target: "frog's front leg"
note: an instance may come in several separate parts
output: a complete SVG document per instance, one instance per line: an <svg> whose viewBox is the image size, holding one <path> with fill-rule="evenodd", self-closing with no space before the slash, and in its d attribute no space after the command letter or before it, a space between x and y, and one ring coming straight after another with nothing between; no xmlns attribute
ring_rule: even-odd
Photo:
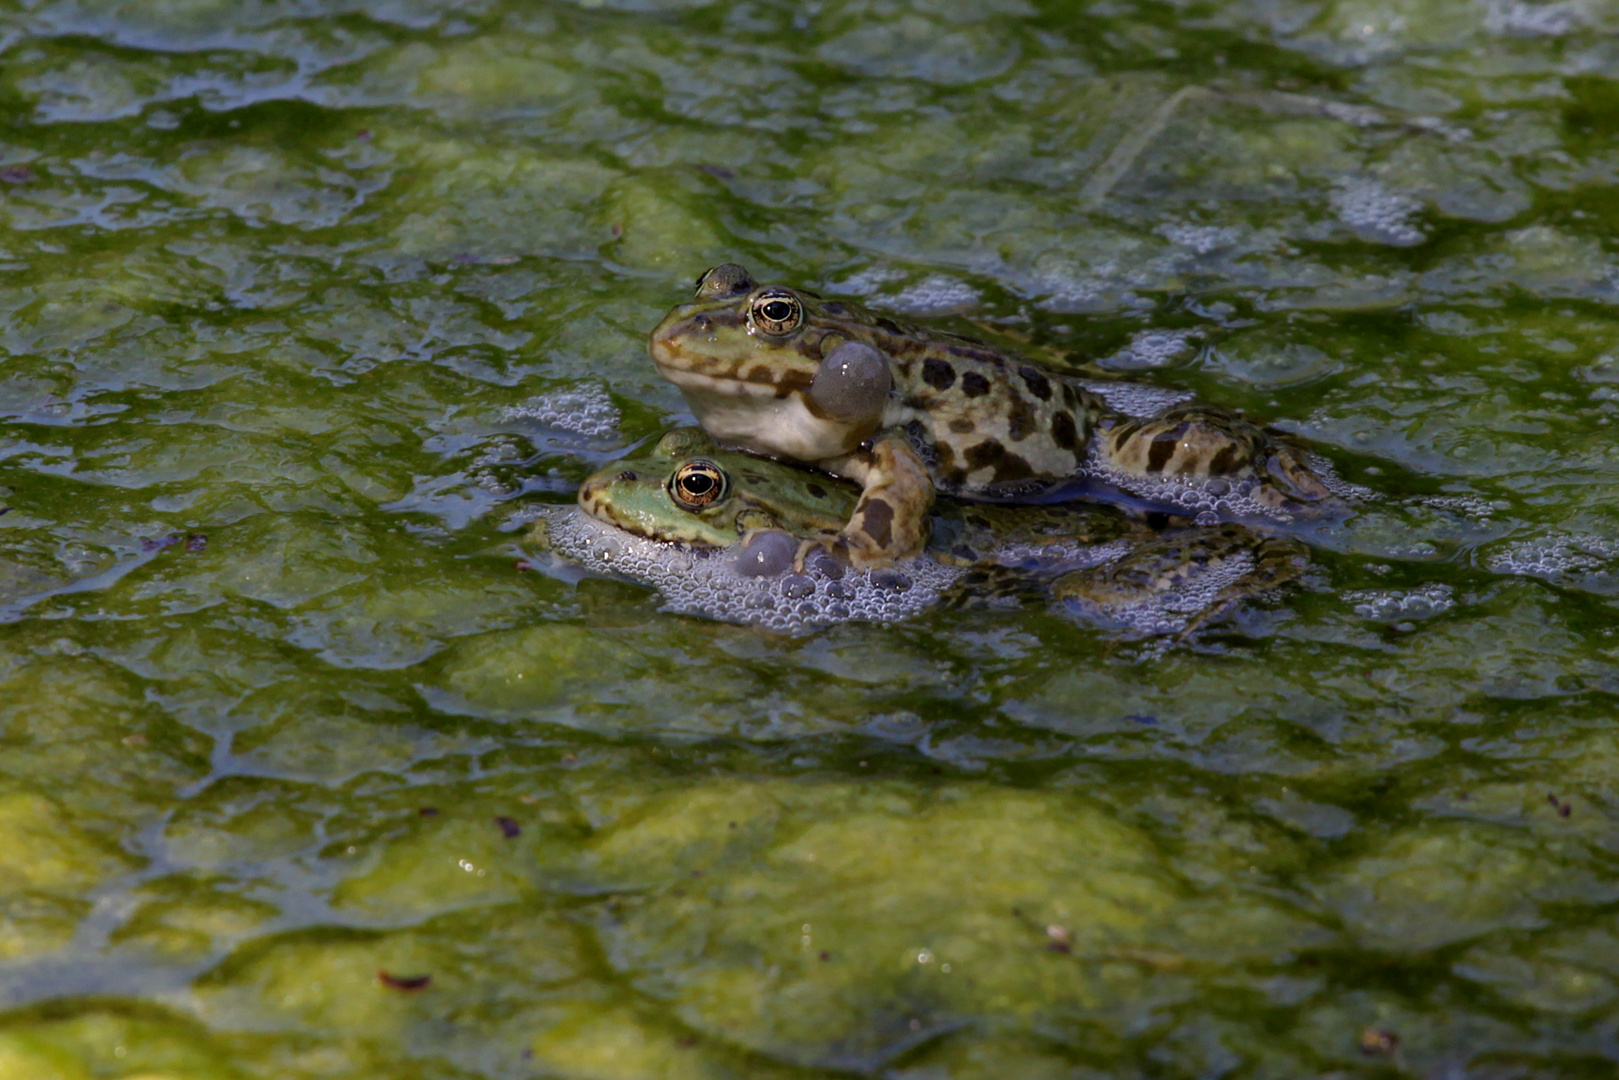
<svg viewBox="0 0 1619 1080"><path fill-rule="evenodd" d="M902 432L894 428L878 435L868 447L828 465L829 471L854 479L862 485L862 494L838 542L847 549L850 562L857 567L877 567L920 554L928 538L928 514L935 492L926 466Z"/></svg>

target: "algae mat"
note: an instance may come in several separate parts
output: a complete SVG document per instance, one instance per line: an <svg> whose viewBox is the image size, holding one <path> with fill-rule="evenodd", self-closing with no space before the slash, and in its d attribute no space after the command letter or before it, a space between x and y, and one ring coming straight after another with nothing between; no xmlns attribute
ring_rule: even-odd
<svg viewBox="0 0 1619 1080"><path fill-rule="evenodd" d="M27 0L0 9L0 721L0 1078L882 1078L1605 1077L1619 1068L1619 639L1619 454L1619 9L1605 0L876 0L842 3ZM722 261L1246 409L1314 440L1348 479L1386 495L1351 525L1319 536L1305 586L1167 652L1043 611L958 611L789 639L663 613L644 589L521 570L521 523L628 447L689 416L643 355L643 335L706 266Z"/></svg>

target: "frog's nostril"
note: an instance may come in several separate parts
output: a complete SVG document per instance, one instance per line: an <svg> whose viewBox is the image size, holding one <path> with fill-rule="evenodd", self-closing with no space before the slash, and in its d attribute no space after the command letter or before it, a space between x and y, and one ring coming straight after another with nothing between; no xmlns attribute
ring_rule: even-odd
<svg viewBox="0 0 1619 1080"><path fill-rule="evenodd" d="M618 479L622 482L628 483L633 482L637 479L637 474L631 470L623 470L618 475Z"/></svg>
<svg viewBox="0 0 1619 1080"><path fill-rule="evenodd" d="M712 321L707 315L699 314L692 317L691 324L692 328L697 331L706 331L712 328Z"/></svg>

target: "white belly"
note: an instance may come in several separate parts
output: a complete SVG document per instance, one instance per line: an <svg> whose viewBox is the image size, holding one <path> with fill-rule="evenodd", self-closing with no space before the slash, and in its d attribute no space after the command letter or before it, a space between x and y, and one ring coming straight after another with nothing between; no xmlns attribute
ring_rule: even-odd
<svg viewBox="0 0 1619 1080"><path fill-rule="evenodd" d="M852 451L875 431L855 428L850 425L816 417L805 406L797 393L778 399L771 388L743 384L745 393L719 393L684 385L681 391L704 429L720 441L765 454L813 462L844 456Z"/></svg>

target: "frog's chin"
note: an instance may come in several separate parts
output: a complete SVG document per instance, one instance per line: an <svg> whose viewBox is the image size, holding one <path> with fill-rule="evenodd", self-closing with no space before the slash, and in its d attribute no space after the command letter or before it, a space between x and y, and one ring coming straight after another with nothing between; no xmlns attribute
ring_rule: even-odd
<svg viewBox="0 0 1619 1080"><path fill-rule="evenodd" d="M681 384L683 394L703 428L720 443L777 458L786 458L806 462L823 462L852 454L875 429L869 430L816 415L797 393L779 398L772 394L740 395L734 392L708 393L703 389Z"/></svg>

